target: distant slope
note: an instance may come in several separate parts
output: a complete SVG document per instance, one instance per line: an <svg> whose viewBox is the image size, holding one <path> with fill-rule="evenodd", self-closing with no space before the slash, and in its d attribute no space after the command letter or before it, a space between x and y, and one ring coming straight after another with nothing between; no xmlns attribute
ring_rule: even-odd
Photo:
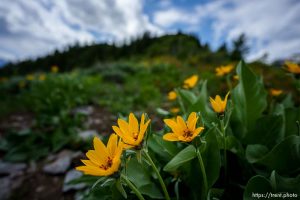
<svg viewBox="0 0 300 200"><path fill-rule="evenodd" d="M166 35L158 37L152 37L146 32L142 37L135 39L127 45L120 46L105 44L106 43L83 46L76 45L68 48L62 52L56 51L50 55L33 60L28 60L14 64L9 63L0 69L0 76L16 74L25 74L37 71L49 71L52 65L58 65L61 71L68 71L75 67L86 67L91 65L96 62L109 62L113 61L133 59L137 60L166 55L175 57L182 60L188 59L191 57L196 57L200 55L210 60L219 56L221 50L221 58L229 57L229 54L226 48L220 49L220 51L212 52L209 48L207 44L202 44L196 36L179 33L175 35Z"/></svg>

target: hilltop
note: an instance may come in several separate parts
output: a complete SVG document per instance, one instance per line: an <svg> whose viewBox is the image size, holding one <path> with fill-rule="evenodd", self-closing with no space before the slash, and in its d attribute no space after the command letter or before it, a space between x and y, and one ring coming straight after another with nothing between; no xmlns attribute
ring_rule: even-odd
<svg viewBox="0 0 300 200"><path fill-rule="evenodd" d="M151 59L156 57L169 56L191 64L196 64L200 62L213 63L217 61L217 64L240 60L243 54L247 49L245 46L245 38L243 35L233 42L233 50L229 51L225 44L220 47L217 51L212 51L208 44L201 43L200 39L194 35L181 33L180 32L173 35L153 36L148 33L144 33L143 35L133 39L127 44L120 45L103 43L81 46L77 44L66 48L62 51L55 50L52 54L32 60L28 59L17 63L9 63L5 65L0 70L0 74L4 76L16 75L17 74L22 75L38 71L49 71L52 65L58 65L61 71L68 71L74 68L85 68L90 66L97 62L111 62L129 60L137 61Z"/></svg>

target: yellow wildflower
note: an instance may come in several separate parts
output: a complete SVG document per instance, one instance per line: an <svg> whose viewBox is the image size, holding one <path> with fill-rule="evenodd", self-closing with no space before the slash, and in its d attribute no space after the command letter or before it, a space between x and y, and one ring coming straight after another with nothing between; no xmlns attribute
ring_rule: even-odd
<svg viewBox="0 0 300 200"><path fill-rule="evenodd" d="M185 122L181 116L177 116L177 120L176 121L171 119L166 119L164 120L165 124L171 128L172 132L168 133L163 136L163 139L169 141L177 141L190 142L204 130L204 127L200 127L196 128L196 125L198 118L195 112L192 112L189 116L187 121Z"/></svg>
<svg viewBox="0 0 300 200"><path fill-rule="evenodd" d="M51 67L51 72L53 73L57 73L59 70L58 66L54 65Z"/></svg>
<svg viewBox="0 0 300 200"><path fill-rule="evenodd" d="M82 166L76 167L76 170L78 170L90 175L97 176L108 176L113 174L119 170L119 168L121 161L121 157L123 149L123 143L119 141L118 143L118 138L116 134L112 134L109 139L106 147L99 138L95 137L93 141L94 145L94 150L89 150L86 154L86 155L89 160L81 160L85 165L86 166Z"/></svg>
<svg viewBox="0 0 300 200"><path fill-rule="evenodd" d="M175 107L173 108L172 108L169 110L173 113L177 113L181 110L179 108Z"/></svg>
<svg viewBox="0 0 300 200"><path fill-rule="evenodd" d="M170 91L168 94L168 99L171 100L171 101L176 99L177 97L177 95L175 91Z"/></svg>
<svg viewBox="0 0 300 200"><path fill-rule="evenodd" d="M29 73L26 77L26 80L31 81L34 79L34 75L30 74Z"/></svg>
<svg viewBox="0 0 300 200"><path fill-rule="evenodd" d="M234 75L233 78L235 80L239 80L239 76L238 75Z"/></svg>
<svg viewBox="0 0 300 200"><path fill-rule="evenodd" d="M273 96L277 96L281 95L283 91L279 89L270 89L270 94Z"/></svg>
<svg viewBox="0 0 300 200"><path fill-rule="evenodd" d="M230 92L229 91L226 95L225 99L223 101L219 95L216 96L215 99L214 99L210 97L210 102L213 109L216 113L220 113L221 114L225 112L226 107L227 103L227 99Z"/></svg>
<svg viewBox="0 0 300 200"><path fill-rule="evenodd" d="M24 88L26 86L26 82L25 81L21 81L18 83L19 87L20 88Z"/></svg>
<svg viewBox="0 0 300 200"><path fill-rule="evenodd" d="M227 66L222 66L218 67L215 69L217 77L218 76L223 76L230 73L233 69L235 67L232 65L225 65Z"/></svg>
<svg viewBox="0 0 300 200"><path fill-rule="evenodd" d="M185 79L184 83L183 88L188 89L195 87L196 84L198 80L198 75L194 75L190 77L186 79Z"/></svg>
<svg viewBox="0 0 300 200"><path fill-rule="evenodd" d="M300 74L300 66L298 64L287 61L285 63L286 67L285 69L290 72L296 74Z"/></svg>
<svg viewBox="0 0 300 200"><path fill-rule="evenodd" d="M44 74L40 74L38 78L40 81L44 81L46 79L46 75Z"/></svg>
<svg viewBox="0 0 300 200"><path fill-rule="evenodd" d="M140 146L144 138L144 135L148 126L150 122L150 120L148 120L145 124L145 114L142 114L140 125L139 124L137 119L132 112L129 116L129 121L128 123L122 119L118 119L118 126L112 126L112 127L114 131L118 136L122 138L122 140L124 143L124 148L129 149L129 148L138 147Z"/></svg>

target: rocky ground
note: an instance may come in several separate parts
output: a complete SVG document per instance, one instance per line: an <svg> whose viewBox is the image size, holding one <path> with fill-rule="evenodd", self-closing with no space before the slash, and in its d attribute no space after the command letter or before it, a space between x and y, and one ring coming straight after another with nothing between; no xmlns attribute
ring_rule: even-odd
<svg viewBox="0 0 300 200"><path fill-rule="evenodd" d="M67 183L81 176L83 174L73 169L81 164L80 159L84 158L84 152L80 151L73 151L65 149L57 153L49 155L44 159L27 163L11 163L3 160L2 158L4 154L3 151L0 155L0 200L14 199L18 200L21 199L28 200L79 199L75 196L76 191L84 189L85 185L81 184L69 185ZM116 117L112 116L109 112L102 108L94 106L85 106L76 108L71 112L76 113L80 113L86 115L87 117L84 123L85 130L78 130L78 136L83 140L88 140L101 134L104 135L110 134L111 125L116 119ZM0 136L4 136L4 134L9 134L10 130L19 131L28 129L34 124L34 115L30 113L21 112L15 113L0 119Z"/></svg>

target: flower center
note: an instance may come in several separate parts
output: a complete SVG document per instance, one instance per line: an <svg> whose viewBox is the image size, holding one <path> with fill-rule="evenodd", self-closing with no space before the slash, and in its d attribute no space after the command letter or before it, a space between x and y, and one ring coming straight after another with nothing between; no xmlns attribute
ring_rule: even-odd
<svg viewBox="0 0 300 200"><path fill-rule="evenodd" d="M136 140L138 139L138 133L133 133L133 137L135 141Z"/></svg>
<svg viewBox="0 0 300 200"><path fill-rule="evenodd" d="M106 165L102 164L100 167L100 168L105 170L109 169L112 165L113 163L111 158L109 157L108 157Z"/></svg>
<svg viewBox="0 0 300 200"><path fill-rule="evenodd" d="M186 129L182 132L184 132L183 136L187 138L190 137L194 136L193 135L192 131L188 130L190 129Z"/></svg>

